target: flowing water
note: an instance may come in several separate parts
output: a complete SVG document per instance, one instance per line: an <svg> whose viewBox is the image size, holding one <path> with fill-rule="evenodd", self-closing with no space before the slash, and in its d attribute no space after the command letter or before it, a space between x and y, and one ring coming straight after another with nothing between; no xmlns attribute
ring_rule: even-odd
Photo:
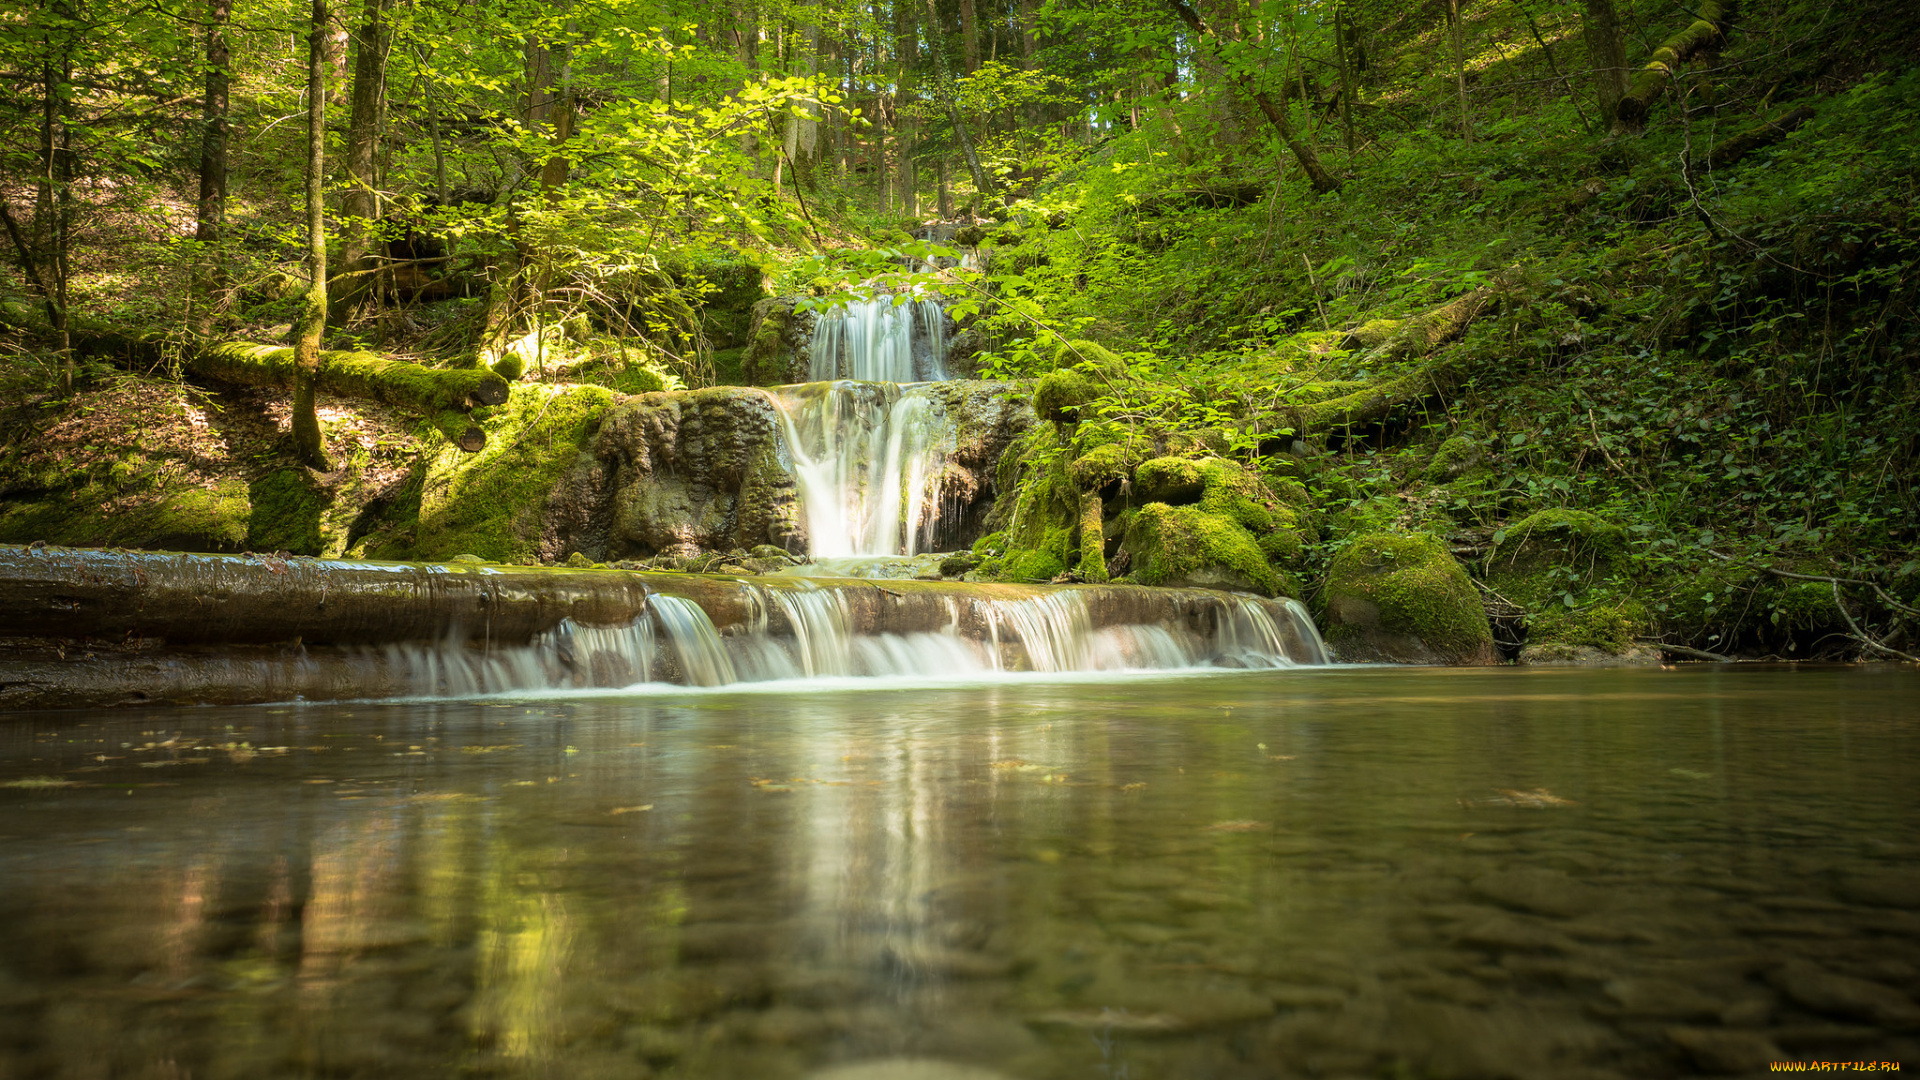
<svg viewBox="0 0 1920 1080"><path fill-rule="evenodd" d="M1023 672L1160 672L1325 665L1328 654L1307 613L1297 602L1234 594L1193 592L1206 616L1195 626L1128 624L1095 627L1086 593L1067 589L1019 599L948 596L944 602L944 626L913 633L860 633L849 604L849 590L870 587L805 581L794 587L738 586L756 619L723 635L698 605L681 597L653 594L648 615L626 627L586 627L567 621L523 647L482 647L476 643L398 644L363 651L345 663L344 696L428 698L627 688L653 683L706 687L833 678L906 680L966 679ZM290 662L284 676L299 677L298 662Z"/></svg>
<svg viewBox="0 0 1920 1080"><path fill-rule="evenodd" d="M784 435L806 523L810 556L821 557L914 555L932 533L940 507L939 479L945 454L953 448L953 432L941 406L924 386L877 382L818 382L784 389L778 395Z"/></svg>
<svg viewBox="0 0 1920 1080"><path fill-rule="evenodd" d="M810 353L810 382L848 380L901 383L945 380L945 315L941 302L932 298L880 295L868 300L857 300L820 312L815 318Z"/></svg>
<svg viewBox="0 0 1920 1080"><path fill-rule="evenodd" d="M9 716L0 736L0 1077L914 1077L925 1078L1652 1077L1767 1070L1769 1060L1920 1063L1919 674L1895 670L1475 671L1307 668L1166 676L1110 673L916 685L831 683L492 700ZM792 614L798 625L832 626L830 611ZM816 671L845 658L808 647Z"/></svg>

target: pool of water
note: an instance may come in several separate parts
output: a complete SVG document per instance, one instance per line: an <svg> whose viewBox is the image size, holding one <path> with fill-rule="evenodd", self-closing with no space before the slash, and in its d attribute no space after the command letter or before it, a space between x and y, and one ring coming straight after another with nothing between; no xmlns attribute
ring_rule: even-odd
<svg viewBox="0 0 1920 1080"><path fill-rule="evenodd" d="M1770 1060L1920 1063L1920 674L1890 669L1672 671L1338 669L922 686L39 715L0 718L0 1076L201 1078L449 1076L870 1078L1649 1077L1767 1071Z"/></svg>

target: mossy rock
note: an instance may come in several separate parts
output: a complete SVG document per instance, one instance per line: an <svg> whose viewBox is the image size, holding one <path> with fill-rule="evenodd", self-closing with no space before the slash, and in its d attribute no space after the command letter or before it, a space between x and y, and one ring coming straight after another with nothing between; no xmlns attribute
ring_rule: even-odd
<svg viewBox="0 0 1920 1080"><path fill-rule="evenodd" d="M1424 470L1424 478L1433 483L1445 483L1459 478L1485 461L1487 451L1481 442L1468 436L1456 435L1443 441Z"/></svg>
<svg viewBox="0 0 1920 1080"><path fill-rule="evenodd" d="M61 546L112 546L142 549L224 553L241 551L246 545L250 507L245 483L237 477L222 477L207 483L156 483L132 494L108 484L90 484L57 492L40 500L0 502L0 543L28 543L38 540Z"/></svg>
<svg viewBox="0 0 1920 1080"><path fill-rule="evenodd" d="M1341 660L1473 665L1497 662L1490 627L1478 592L1441 539L1425 534L1376 533L1358 537L1330 563L1326 585L1328 642Z"/></svg>
<svg viewBox="0 0 1920 1080"><path fill-rule="evenodd" d="M1169 505L1188 505L1200 502L1207 486L1199 466L1193 461L1178 457L1164 456L1147 460L1135 470L1134 483L1136 497L1147 503L1165 503Z"/></svg>
<svg viewBox="0 0 1920 1080"><path fill-rule="evenodd" d="M434 435L425 435L431 445L414 548L416 557L435 560L466 552L497 562L520 562L557 555L547 524L548 501L561 478L575 464L614 395L597 386L515 385L510 399L486 424L489 444L477 454L466 454Z"/></svg>
<svg viewBox="0 0 1920 1080"><path fill-rule="evenodd" d="M1143 439L1132 439L1098 445L1086 450L1068 466L1069 478L1079 490L1098 490L1118 481L1131 479L1135 471L1150 455L1150 445Z"/></svg>
<svg viewBox="0 0 1920 1080"><path fill-rule="evenodd" d="M1642 603L1632 598L1613 598L1570 609L1563 604L1550 604L1528 617L1528 640L1530 645L1547 643L1596 649L1613 654L1627 654L1635 649L1636 638L1647 633L1649 622L1646 610Z"/></svg>
<svg viewBox="0 0 1920 1080"><path fill-rule="evenodd" d="M1269 595L1294 595L1298 585L1271 565L1254 535L1228 515L1210 512L1196 505L1174 506L1163 503L1150 503L1137 509L1127 526L1121 546L1128 556L1130 580L1143 585L1194 586L1247 590Z"/></svg>
<svg viewBox="0 0 1920 1080"><path fill-rule="evenodd" d="M1022 549L984 560L978 567L979 576L996 581L1018 583L1043 583L1050 582L1066 571L1060 558L1051 551L1031 549Z"/></svg>
<svg viewBox="0 0 1920 1080"><path fill-rule="evenodd" d="M248 522L247 547L251 550L267 552L286 551L296 555L317 556L328 553L322 524L334 495L305 468L290 467L272 471L255 480L249 487L250 513Z"/></svg>
<svg viewBox="0 0 1920 1080"><path fill-rule="evenodd" d="M805 382L808 374L808 351L814 319L812 312L797 310L795 297L773 297L758 301L752 306L750 327L739 364L740 381L743 385L768 386Z"/></svg>
<svg viewBox="0 0 1920 1080"><path fill-rule="evenodd" d="M1060 423L1073 423L1078 421L1078 410L1098 397L1101 391L1094 379L1082 372L1071 369L1060 369L1041 377L1034 392L1033 405L1036 414L1042 419Z"/></svg>
<svg viewBox="0 0 1920 1080"><path fill-rule="evenodd" d="M1507 527L1486 561L1487 582L1503 596L1527 609L1527 645L1564 645L1624 654L1634 650L1635 639L1652 631L1645 604L1632 597L1627 571L1627 541L1624 529L1589 512L1560 508L1541 510Z"/></svg>

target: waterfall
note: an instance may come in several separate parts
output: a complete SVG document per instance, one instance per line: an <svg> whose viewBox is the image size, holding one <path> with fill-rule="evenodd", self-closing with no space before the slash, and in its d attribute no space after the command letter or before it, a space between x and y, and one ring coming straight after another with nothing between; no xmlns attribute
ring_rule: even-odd
<svg viewBox="0 0 1920 1080"><path fill-rule="evenodd" d="M816 315L810 354L809 380L816 383L848 378L859 381L902 383L945 380L945 314L939 301L927 298L881 295L868 300L856 300Z"/></svg>
<svg viewBox="0 0 1920 1080"><path fill-rule="evenodd" d="M868 382L819 382L783 390L776 397L806 523L810 554L815 558L916 554L938 520L941 466L954 438L943 408L926 386Z"/></svg>
<svg viewBox="0 0 1920 1080"><path fill-rule="evenodd" d="M1065 589L1017 599L948 596L918 611L918 625L935 627L909 632L861 632L849 596L872 585L827 586L799 580L781 587L741 584L748 618L723 635L700 606L684 598L656 594L649 599L650 614L624 627L586 627L568 620L524 646L481 649L453 641L437 646L391 646L363 654L360 678L419 696L456 697L533 691L621 688L659 680L699 688L807 679L892 678L991 680L1012 673L1158 672L1226 668L1279 668L1327 663L1326 652L1304 609L1294 601L1189 590L1163 590L1177 602L1156 622L1099 626L1087 590Z"/></svg>

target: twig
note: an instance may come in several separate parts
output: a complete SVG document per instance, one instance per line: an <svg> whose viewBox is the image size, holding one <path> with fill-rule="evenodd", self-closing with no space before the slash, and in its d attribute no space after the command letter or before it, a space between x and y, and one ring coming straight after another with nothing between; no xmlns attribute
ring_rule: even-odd
<svg viewBox="0 0 1920 1080"><path fill-rule="evenodd" d="M1845 578L1828 575L1807 574L1787 571L1741 559L1710 549L1704 549L1710 554L1725 561L1741 563L1781 578L1853 585L1872 589L1882 602L1899 613L1920 618L1920 611L1895 599L1876 583L1868 580Z"/></svg>
<svg viewBox="0 0 1920 1080"><path fill-rule="evenodd" d="M1839 589L1839 581L1830 579L1830 585L1836 606L1859 641L1873 651L1911 662L1920 663L1920 658L1883 645L1862 630L1847 611Z"/></svg>
<svg viewBox="0 0 1920 1080"><path fill-rule="evenodd" d="M1652 645L1662 652L1703 661L1737 663L1737 658L1681 645L1670 644L1649 638L1640 638L1641 642Z"/></svg>

